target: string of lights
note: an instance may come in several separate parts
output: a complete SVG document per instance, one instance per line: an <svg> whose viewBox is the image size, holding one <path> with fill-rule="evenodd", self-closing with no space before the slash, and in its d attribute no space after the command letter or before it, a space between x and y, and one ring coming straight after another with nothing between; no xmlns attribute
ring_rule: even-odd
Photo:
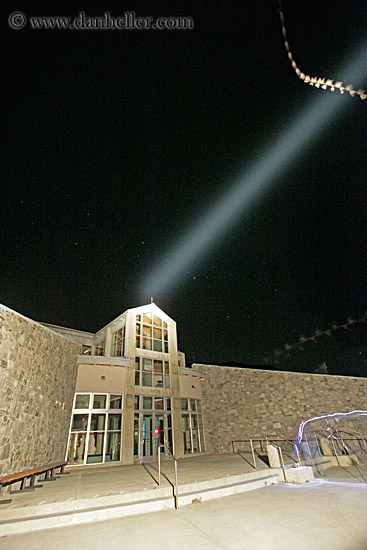
<svg viewBox="0 0 367 550"><path fill-rule="evenodd" d="M283 349L275 349L273 352L273 357L278 358L289 351L297 349L302 350L305 343L312 342L316 342L319 337L324 336L330 336L334 332L341 329L350 330L351 326L355 324L367 322L367 310L364 317L357 319L353 319L349 317L345 323L338 325L333 323L331 327L326 330L316 330L313 335L308 336L300 335L298 342L292 343L290 344L286 343Z"/></svg>
<svg viewBox="0 0 367 550"><path fill-rule="evenodd" d="M338 81L334 82L332 79L328 79L316 77L312 77L303 73L298 67L295 61L288 42L284 18L281 1L279 0L279 5L278 9L281 23L284 45L291 65L298 77L304 82L312 86L326 90L327 88L331 91L339 90L342 95L345 92L350 94L353 98L356 94L363 100L367 98L367 95L363 89L355 90L351 84L343 85L343 81Z"/></svg>

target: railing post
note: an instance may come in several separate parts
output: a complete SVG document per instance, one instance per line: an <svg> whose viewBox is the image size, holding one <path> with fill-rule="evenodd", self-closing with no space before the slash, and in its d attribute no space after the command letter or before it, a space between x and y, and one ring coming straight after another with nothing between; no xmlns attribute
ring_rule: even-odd
<svg viewBox="0 0 367 550"><path fill-rule="evenodd" d="M160 456L160 446L158 446L158 486L160 486L161 473Z"/></svg>
<svg viewBox="0 0 367 550"><path fill-rule="evenodd" d="M177 467L177 463L176 459L174 459L175 471L175 509L178 510L178 476Z"/></svg>
<svg viewBox="0 0 367 550"><path fill-rule="evenodd" d="M286 477L284 463L283 458L282 451L280 446L278 446L278 454L280 458L283 472L284 481L285 483L287 482Z"/></svg>
<svg viewBox="0 0 367 550"><path fill-rule="evenodd" d="M254 465L254 469L256 469L256 462L254 450L253 445L252 439L250 439L251 448L252 454Z"/></svg>

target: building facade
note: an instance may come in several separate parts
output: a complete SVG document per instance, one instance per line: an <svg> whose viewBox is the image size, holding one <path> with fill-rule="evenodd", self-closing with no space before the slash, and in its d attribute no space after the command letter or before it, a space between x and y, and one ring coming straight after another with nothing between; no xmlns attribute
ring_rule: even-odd
<svg viewBox="0 0 367 550"><path fill-rule="evenodd" d="M47 327L80 344L82 349L77 359L77 375L68 441L67 460L74 465L101 464L115 462L129 464L135 461L143 462L154 459L159 452L166 454L172 453L179 457L189 453L204 452L205 440L202 416L200 377L206 376L194 369L185 369L185 355L178 351L176 323L155 304L151 304L127 310L95 334L49 325Z"/></svg>
<svg viewBox="0 0 367 550"><path fill-rule="evenodd" d="M159 452L177 457L204 452L232 452L232 441L266 436L293 437L300 422L320 415L357 410L367 411L367 378L276 371L197 364L188 369L185 364L185 355L178 350L176 322L154 303L127 310L95 334L33 321L0 304L0 474L4 475L66 459L73 466L125 464L155 460ZM366 435L367 412L349 427Z"/></svg>

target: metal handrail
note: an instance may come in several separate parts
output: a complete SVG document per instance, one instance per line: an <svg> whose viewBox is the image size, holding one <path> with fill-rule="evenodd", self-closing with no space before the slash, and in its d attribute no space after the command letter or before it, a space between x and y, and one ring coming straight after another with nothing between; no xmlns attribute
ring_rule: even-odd
<svg viewBox="0 0 367 550"><path fill-rule="evenodd" d="M174 461L175 475L175 482L173 486L173 493L175 504L175 509L178 510L178 474L177 461L173 454L171 452L166 444L162 444L158 446L158 486L161 486L161 454L160 449L163 448L168 452L168 455L172 457Z"/></svg>
<svg viewBox="0 0 367 550"><path fill-rule="evenodd" d="M269 444L273 444L282 451L280 446L274 444L276 443L283 442L290 443L295 450L297 455L298 460L294 459L291 455L286 454L286 456L292 460L295 464L297 468L300 463L300 458L299 451L297 447L292 440L285 438L269 437L257 438L252 438L240 440L232 440L232 445L233 453L236 454L235 445L237 443L249 443L251 447L252 458L253 460L253 464L249 461L250 465L257 469L256 460L256 456L254 448L254 443L260 443L261 449L263 452L263 443ZM282 454L282 461L283 459L283 452Z"/></svg>
<svg viewBox="0 0 367 550"><path fill-rule="evenodd" d="M281 466L283 473L284 480L285 484L287 482L286 477L284 463L283 458L282 451L281 447L273 443L271 445L276 448L278 452L278 456L280 460Z"/></svg>

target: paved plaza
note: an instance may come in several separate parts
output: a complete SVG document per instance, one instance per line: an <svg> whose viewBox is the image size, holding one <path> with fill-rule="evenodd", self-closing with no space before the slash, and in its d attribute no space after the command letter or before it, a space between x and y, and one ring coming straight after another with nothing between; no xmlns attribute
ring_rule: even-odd
<svg viewBox="0 0 367 550"><path fill-rule="evenodd" d="M189 549L300 550L367 550L367 485L356 469L352 468L328 468L326 476L302 485L280 483L244 493L182 507L178 510L169 510L98 522L32 532L24 534L2 537L0 541L0 550L39 550L47 548L54 550L85 550L158 549L165 548L174 550ZM225 469L233 475L246 467L238 456L207 456L198 461L194 459L185 459L180 465L182 481L222 474ZM105 491L111 491L111 486L115 486L117 470L105 468L93 482L92 470L77 470L52 484L56 488L59 482L59 495L68 491L78 491L77 476L85 476L84 494L89 495L104 483ZM120 481L130 485L130 489L155 483L142 465L120 467ZM37 497L35 492L24 497L28 499ZM22 495L16 495L19 507ZM44 496L40 488L37 498ZM79 478L79 492L82 486Z"/></svg>

